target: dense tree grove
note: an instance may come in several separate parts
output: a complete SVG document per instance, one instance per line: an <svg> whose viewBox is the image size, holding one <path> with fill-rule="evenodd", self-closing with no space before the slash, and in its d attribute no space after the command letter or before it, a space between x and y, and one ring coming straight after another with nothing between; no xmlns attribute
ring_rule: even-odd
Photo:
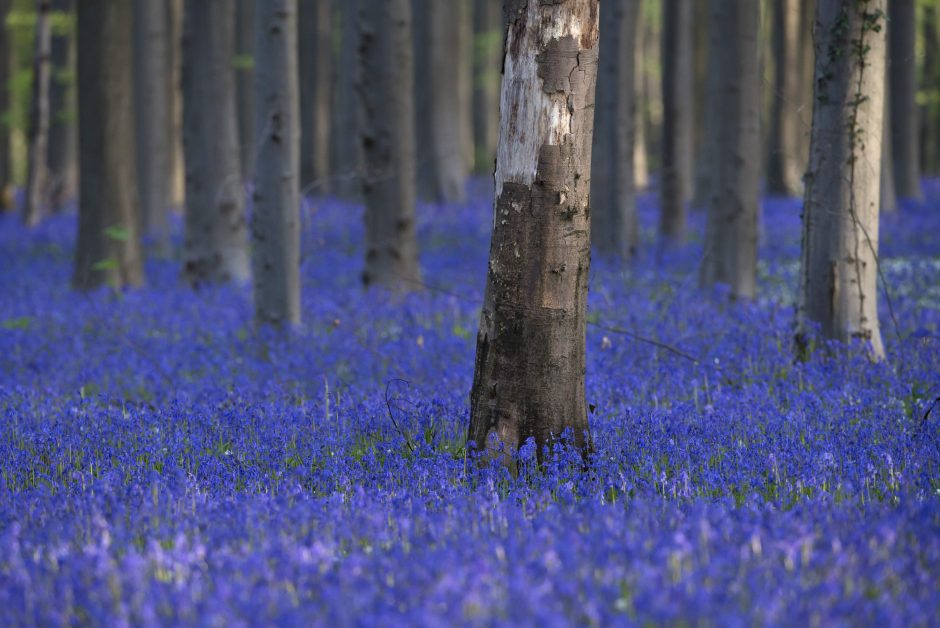
<svg viewBox="0 0 940 628"><path fill-rule="evenodd" d="M935 0L0 0L0 604L4 625L546 625L936 625L940 611L940 11Z"/></svg>

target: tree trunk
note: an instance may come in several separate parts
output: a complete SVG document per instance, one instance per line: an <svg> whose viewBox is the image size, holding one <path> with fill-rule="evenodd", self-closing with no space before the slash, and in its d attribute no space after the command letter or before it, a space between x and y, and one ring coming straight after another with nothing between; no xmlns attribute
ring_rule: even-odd
<svg viewBox="0 0 940 628"><path fill-rule="evenodd" d="M169 83L167 19L168 13L165 0L134 0L134 36L135 92L137 142L137 157L142 233L153 241L159 251L164 252L168 249L170 232L168 209L170 140L172 136Z"/></svg>
<svg viewBox="0 0 940 628"><path fill-rule="evenodd" d="M694 102L701 104L695 113L695 167L691 206L695 209L703 209L707 204L712 167L714 163L714 137L716 130L709 122L716 114L711 110L712 101L707 97L708 89L709 63L709 40L708 23L709 1L694 2L693 11L693 22L698 25L693 34L694 64Z"/></svg>
<svg viewBox="0 0 940 628"><path fill-rule="evenodd" d="M925 5L922 10L922 34L924 49L921 84L928 96L927 101L920 112L921 126L921 172L930 176L940 173L940 12L935 6Z"/></svg>
<svg viewBox="0 0 940 628"><path fill-rule="evenodd" d="M708 287L719 283L729 285L733 297L751 299L756 295L756 263L758 232L759 177L760 171L758 31L759 23L759 4L750 0L711 0L709 16L709 79L706 96L711 136L713 161L711 165L705 247L700 274L701 286Z"/></svg>
<svg viewBox="0 0 940 628"><path fill-rule="evenodd" d="M421 196L431 202L462 202L467 174L466 149L462 144L464 137L462 130L459 65L462 61L461 57L459 13L453 5L437 0L415 0L415 38L416 100L419 104L418 185Z"/></svg>
<svg viewBox="0 0 940 628"><path fill-rule="evenodd" d="M235 9L235 47L232 62L236 70L235 75L237 99L237 125L241 170L243 182L251 181L256 163L254 115L254 90L253 75L255 63L254 56L254 46L255 34L254 19L256 8L256 0L238 0Z"/></svg>
<svg viewBox="0 0 940 628"><path fill-rule="evenodd" d="M13 0L0 0L0 212L12 209L13 203L13 192L9 116L11 99L9 86L12 68L11 55L13 34L7 26L6 22Z"/></svg>
<svg viewBox="0 0 940 628"><path fill-rule="evenodd" d="M474 0L473 107L473 127L475 152L474 171L478 174L490 174L493 170L496 151L499 95L499 77L500 51L502 40L500 21L500 3L496 0Z"/></svg>
<svg viewBox="0 0 940 628"><path fill-rule="evenodd" d="M633 186L635 190L645 190L649 185L649 172L650 172L647 125L649 108L655 105L654 98L649 89L651 83L647 79L648 70L647 65L647 50L643 42L643 37L645 32L644 25L648 19L644 17L643 3L639 0L635 1L639 5L634 35L635 63L633 99L635 103L633 127L634 131L633 152ZM626 0L632 4L634 0Z"/></svg>
<svg viewBox="0 0 940 628"><path fill-rule="evenodd" d="M776 196L791 196L796 194L801 187L800 182L806 159L800 153L800 137L801 131L799 113L801 91L800 50L801 5L804 0L779 0L773 3L773 27L772 38L774 69L774 79L770 118L767 165L767 193Z"/></svg>
<svg viewBox="0 0 940 628"><path fill-rule="evenodd" d="M591 448L585 394L585 328L590 255L590 220L589 199L595 87L598 55L598 0L568 0L553 4L516 1L506 2L506 42L500 105L500 134L497 154L495 212L485 296L477 340L468 439L471 447L502 450L507 459L530 437L534 438L540 457L543 448L570 428L573 441L578 447Z"/></svg>
<svg viewBox="0 0 940 628"><path fill-rule="evenodd" d="M363 281L366 286L377 285L399 293L415 289L420 281L415 219L415 130L411 17L410 0L359 0L359 22L361 71L359 89L362 108L362 140L365 169L363 192L365 203L366 251Z"/></svg>
<svg viewBox="0 0 940 628"><path fill-rule="evenodd" d="M300 260L300 132L297 0L267 0L257 4L255 53L257 62L255 69L255 127L263 130L259 140L253 202L252 225L255 317L258 324L297 325L301 321L299 268Z"/></svg>
<svg viewBox="0 0 940 628"><path fill-rule="evenodd" d="M336 106L334 107L332 127L336 154L332 176L332 190L337 196L349 200L360 196L362 184L360 174L362 166L361 134L359 120L359 105L356 87L359 81L358 44L358 0L334 0L340 4L341 37L337 64Z"/></svg>
<svg viewBox="0 0 940 628"><path fill-rule="evenodd" d="M137 218L137 179L135 157L132 64L132 4L124 0L103 0L88 2L83 0L77 4L80 183L79 217L73 285L80 290L90 290L106 282L113 287L142 284L143 277Z"/></svg>
<svg viewBox="0 0 940 628"><path fill-rule="evenodd" d="M689 199L692 189L693 164L692 159L694 147L693 128L694 105L692 63L692 0L665 0L663 7L663 29L662 48L663 70L662 75L663 109L662 158L661 179L661 209L659 227L660 238L671 244L682 244L686 236L686 203Z"/></svg>
<svg viewBox="0 0 940 628"><path fill-rule="evenodd" d="M593 137L591 184L591 220L595 247L601 254L631 258L636 254L639 243L639 232L634 184L634 124L637 118L633 87L635 70L637 22L639 2L632 1L601 5L601 18L604 28L600 34L599 64L597 74L595 121L596 132Z"/></svg>
<svg viewBox="0 0 940 628"><path fill-rule="evenodd" d="M882 129L882 147L881 154L882 162L881 166L879 202L880 213L892 213L898 210L898 197L895 183L896 179L894 165L894 158L891 143L891 99L887 97L884 100L884 114ZM885 85L889 85L889 79L886 75ZM887 70L887 62L885 65Z"/></svg>
<svg viewBox="0 0 940 628"><path fill-rule="evenodd" d="M74 198L77 192L77 138L74 70L75 66L75 38L71 28L53 26L51 46L52 72L49 97L50 105L50 125L47 161L50 183L50 205L54 211L61 209L68 201ZM54 0L52 6L55 14L69 17L73 15L73 0Z"/></svg>
<svg viewBox="0 0 940 628"><path fill-rule="evenodd" d="M916 25L914 0L889 0L888 5L889 14L888 27L889 63L889 95L892 113L890 126L896 190L899 198L920 201L923 197L920 186L919 157L919 136L917 96L917 60L915 56Z"/></svg>
<svg viewBox="0 0 940 628"><path fill-rule="evenodd" d="M167 4L168 64L170 104L171 131L169 159L169 202L173 208L182 208L185 204L185 170L182 133L182 52L183 0L168 0Z"/></svg>
<svg viewBox="0 0 940 628"><path fill-rule="evenodd" d="M329 192L330 165L329 161L330 135L330 118L332 50L332 25L330 0L299 0L300 91L301 133L302 145L301 152L301 184L304 189L321 195Z"/></svg>
<svg viewBox="0 0 940 628"><path fill-rule="evenodd" d="M49 211L50 189L47 162L49 127L49 94L51 71L51 29L50 22L51 4L50 0L39 0L37 4L33 72L33 79L30 118L27 183L23 213L23 222L30 226L36 226Z"/></svg>
<svg viewBox="0 0 940 628"><path fill-rule="evenodd" d="M249 281L250 275L239 153L235 76L233 65L235 37L235 21L228 0L186 0L183 43L184 141L186 172L186 232L183 275L195 286L206 282Z"/></svg>
<svg viewBox="0 0 940 628"><path fill-rule="evenodd" d="M817 7L815 93L810 162L806 178L799 299L797 313L797 348L806 351L811 323L819 323L824 337L846 341L859 338L870 344L871 354L878 359L884 355L877 310L878 211L885 87L885 0L846 3L841 0L819 0Z"/></svg>

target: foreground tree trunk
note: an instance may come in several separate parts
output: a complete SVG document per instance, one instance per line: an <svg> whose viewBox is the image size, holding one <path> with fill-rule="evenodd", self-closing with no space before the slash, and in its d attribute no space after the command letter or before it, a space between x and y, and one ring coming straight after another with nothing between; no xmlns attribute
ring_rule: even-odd
<svg viewBox="0 0 940 628"><path fill-rule="evenodd" d="M134 47L138 177L140 186L141 227L144 235L148 236L162 253L168 249L170 233L168 207L170 138L172 137L170 103L171 94L168 88L170 84L167 24L168 11L165 2L160 0L134 0Z"/></svg>
<svg viewBox="0 0 940 628"><path fill-rule="evenodd" d="M700 272L701 286L708 287L719 283L729 285L733 297L751 299L756 295L756 268L760 164L759 153L759 76L758 57L759 3L748 0L711 0L709 20L709 80L706 96L713 143L707 203L708 210L705 247Z"/></svg>
<svg viewBox="0 0 940 628"><path fill-rule="evenodd" d="M362 141L365 170L362 187L365 203L366 251L363 281L366 286L376 285L398 292L416 289L420 278L415 221L415 152L413 70L410 0L359 0L359 21L361 68L359 91L362 108Z"/></svg>
<svg viewBox="0 0 940 628"><path fill-rule="evenodd" d="M76 53L74 33L71 28L53 26L51 48L52 71L49 96L50 108L50 123L47 162L49 174L49 201L53 211L58 211L77 194L77 149L76 106L74 89L75 57ZM54 15L72 17L74 12L72 0L54 0L52 4Z"/></svg>
<svg viewBox="0 0 940 628"><path fill-rule="evenodd" d="M332 27L331 4L329 0L299 0L300 92L301 137L302 141L300 174L302 187L321 195L329 193L330 162L330 120L332 49Z"/></svg>
<svg viewBox="0 0 940 628"><path fill-rule="evenodd" d="M605 29L601 31L595 114L595 133L593 137L591 184L591 214L593 243L599 252L627 259L635 256L639 243L639 231L634 184L634 124L637 118L634 90L638 1L603 4L600 17Z"/></svg>
<svg viewBox="0 0 940 628"><path fill-rule="evenodd" d="M663 65L662 80L663 102L662 163L661 174L661 208L659 226L659 236L665 241L672 244L684 243L686 232L686 203L691 195L694 142L693 131L694 100L693 96L692 51L692 0L665 0L663 7L663 24L662 51Z"/></svg>
<svg viewBox="0 0 940 628"><path fill-rule="evenodd" d="M183 85L184 99L183 116L186 177L186 235L184 249L184 277L194 286L205 282L246 281L250 278L246 222L243 207L243 189L240 170L235 78L232 61L234 54L235 24L229 0L187 0L185 4Z"/></svg>
<svg viewBox="0 0 940 628"><path fill-rule="evenodd" d="M299 268L300 258L300 190L299 186L300 150L299 87L297 32L297 0L267 0L257 6L255 52L257 63L255 70L255 94L256 128L264 130L259 139L254 191L252 223L255 319L259 324L296 325L301 321Z"/></svg>
<svg viewBox="0 0 940 628"><path fill-rule="evenodd" d="M80 193L78 230L73 284L77 289L90 290L106 282L113 287L142 284L143 277L137 220L137 179L135 158L131 35L133 27L132 5L125 0L100 0L93 2L82 0L77 7L79 109Z"/></svg>
<svg viewBox="0 0 940 628"><path fill-rule="evenodd" d="M32 97L30 115L27 183L23 213L23 222L29 226L36 226L49 212L50 189L47 162L49 127L49 94L51 71L51 29L50 22L51 4L50 0L41 0L37 3L33 71Z"/></svg>
<svg viewBox="0 0 940 628"><path fill-rule="evenodd" d="M353 199L359 197L361 192L360 172L362 164L361 134L359 124L359 105L356 87L359 81L358 44L358 0L336 0L339 4L341 26L338 64L336 87L336 98L332 121L332 134L334 138L335 156L331 184L332 192L343 199Z"/></svg>
<svg viewBox="0 0 940 628"><path fill-rule="evenodd" d="M532 436L539 450L570 428L576 446L591 447L585 396L585 334L591 227L589 204L594 98L598 52L598 0L566 0L552 4L532 1L507 2L506 38L500 106L500 133L497 156L495 210L485 297L477 340L468 439L477 449L502 447L507 457Z"/></svg>
<svg viewBox="0 0 940 628"><path fill-rule="evenodd" d="M858 338L870 344L872 355L879 359L884 353L877 312L877 287L878 213L885 83L885 0L868 0L850 3L839 0L820 0L817 7L815 93L809 169L806 178L799 299L797 313L797 347L805 352L812 322L820 324L823 337L847 341Z"/></svg>
<svg viewBox="0 0 940 628"><path fill-rule="evenodd" d="M893 155L895 184L898 198L921 201L923 197L920 186L919 127L918 123L919 109L916 101L917 93L917 60L915 55L916 23L915 17L916 9L914 0L889 0L888 5L889 15L887 36L889 48L889 96L892 115L890 119L891 134L890 138Z"/></svg>
<svg viewBox="0 0 940 628"><path fill-rule="evenodd" d="M774 78L768 143L767 174L767 194L779 196L792 196L798 192L806 158L800 153L800 136L801 132L799 114L802 74L800 66L800 37L802 0L777 0L773 5L773 42Z"/></svg>

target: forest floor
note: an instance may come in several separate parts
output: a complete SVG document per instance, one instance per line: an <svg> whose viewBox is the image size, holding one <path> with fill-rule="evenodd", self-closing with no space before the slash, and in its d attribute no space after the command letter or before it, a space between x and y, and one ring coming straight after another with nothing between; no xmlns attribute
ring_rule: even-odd
<svg viewBox="0 0 940 628"><path fill-rule="evenodd" d="M230 287L194 292L182 285L173 259L150 261L145 289L84 295L69 290L76 216L58 216L30 233L12 216L0 217L0 603L5 624L319 624L342 625L437 624L599 625L632 623L929 625L940 617L940 407L927 411L940 392L940 182L927 182L928 202L881 218L881 264L889 292L878 295L888 360L871 364L860 347L824 347L821 342L805 364L792 358L793 309L800 241L799 200L765 200L758 301L732 304L721 291L703 294L695 284L702 237L677 251L654 251L655 199L640 199L645 251L631 268L596 259L592 270L587 382L596 453L586 473L571 451L559 451L539 470L527 446L514 476L502 467L477 468L465 457L468 399L492 212L481 187L466 205L419 208L424 289L400 299L361 291L362 209L334 201L315 202L304 209L303 326L289 338L252 328L250 290ZM612 329L667 343L679 354ZM694 213L690 233L702 234L703 216Z"/></svg>

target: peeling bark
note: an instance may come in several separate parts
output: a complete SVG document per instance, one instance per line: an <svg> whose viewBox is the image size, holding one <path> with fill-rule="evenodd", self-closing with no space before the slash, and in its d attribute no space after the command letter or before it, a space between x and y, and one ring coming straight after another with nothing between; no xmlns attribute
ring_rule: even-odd
<svg viewBox="0 0 940 628"><path fill-rule="evenodd" d="M590 246L590 219L589 200L594 99L598 52L598 0L565 0L554 3L516 0L506 3L506 41L500 107L500 134L497 160L494 223L490 251L486 289L477 342L468 439L475 448L502 447L508 457L531 436L540 450L570 428L575 445L590 448L585 392L585 332Z"/></svg>
<svg viewBox="0 0 940 628"><path fill-rule="evenodd" d="M873 358L885 356L877 314L877 284L878 215L885 85L885 40L884 17L872 18L885 9L885 0L869 0L847 3L837 0L820 0L817 7L815 93L810 157L803 214L803 234L799 299L797 310L797 349L805 350L812 323L820 324L823 337L846 342L858 338L869 344ZM860 60L858 50L865 50Z"/></svg>

